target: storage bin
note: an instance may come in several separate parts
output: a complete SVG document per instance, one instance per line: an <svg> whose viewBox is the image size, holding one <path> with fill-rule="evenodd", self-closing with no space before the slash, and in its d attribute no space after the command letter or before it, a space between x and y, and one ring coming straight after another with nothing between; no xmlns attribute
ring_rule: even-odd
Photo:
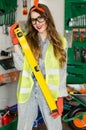
<svg viewBox="0 0 86 130"><path fill-rule="evenodd" d="M8 124L1 127L0 130L17 130L17 125L18 117L17 117L13 119L13 121Z"/></svg>
<svg viewBox="0 0 86 130"><path fill-rule="evenodd" d="M17 129L18 115L17 117L17 114L12 120L11 122L5 125L2 125L2 127L0 127L0 130L17 130ZM9 107L10 112L14 114L16 114L17 109L17 105L13 105L15 106ZM4 110L0 110L0 114L4 114L2 113L7 114L5 113L9 110L5 109Z"/></svg>

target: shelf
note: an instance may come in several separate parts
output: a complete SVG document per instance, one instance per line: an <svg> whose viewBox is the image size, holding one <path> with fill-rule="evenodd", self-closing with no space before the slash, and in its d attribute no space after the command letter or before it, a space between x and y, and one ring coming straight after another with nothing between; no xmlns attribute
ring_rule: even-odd
<svg viewBox="0 0 86 130"><path fill-rule="evenodd" d="M6 70L16 68L14 66L13 57L10 57L0 56L0 65Z"/></svg>
<svg viewBox="0 0 86 130"><path fill-rule="evenodd" d="M5 56L0 56L0 60L2 60L11 58L13 57Z"/></svg>

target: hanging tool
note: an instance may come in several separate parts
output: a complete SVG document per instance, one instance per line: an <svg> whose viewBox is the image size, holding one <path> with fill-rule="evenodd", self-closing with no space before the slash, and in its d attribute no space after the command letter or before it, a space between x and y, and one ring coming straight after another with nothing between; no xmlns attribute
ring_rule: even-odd
<svg viewBox="0 0 86 130"><path fill-rule="evenodd" d="M67 67L70 68L78 68L83 69L83 66L82 65L74 64L67 64Z"/></svg>
<svg viewBox="0 0 86 130"><path fill-rule="evenodd" d="M46 83L42 74L36 61L29 46L22 30L20 27L17 27L14 31L18 39L24 53L27 59L28 63L29 63L36 78L38 82L44 96L50 109L51 113L56 112L57 112L57 107L53 98L50 92Z"/></svg>
<svg viewBox="0 0 86 130"><path fill-rule="evenodd" d="M27 15L28 13L27 4L27 0L23 0L23 15Z"/></svg>

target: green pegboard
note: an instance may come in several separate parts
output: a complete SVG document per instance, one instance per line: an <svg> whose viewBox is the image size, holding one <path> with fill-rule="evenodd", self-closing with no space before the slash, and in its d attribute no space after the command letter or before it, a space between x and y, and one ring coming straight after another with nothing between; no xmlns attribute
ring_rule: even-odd
<svg viewBox="0 0 86 130"><path fill-rule="evenodd" d="M78 16L85 15L86 15L86 0L65 0L65 30L71 30L72 28L68 26L70 19Z"/></svg>
<svg viewBox="0 0 86 130"><path fill-rule="evenodd" d="M86 26L84 24L75 26L76 25L70 26L69 27L69 22L71 18L77 18L79 15L81 19L83 15L86 16L86 4L86 0L65 0L65 13L64 24L65 24L64 26L66 31L71 31L72 33L72 37L73 35L73 29L77 28L78 30L78 40L74 41L73 39L72 44L73 45L69 48L68 49L68 53L67 68L67 74L68 72L67 79L67 83L74 84L81 84L86 83L86 57L85 59L86 55L86 32L85 30L85 38L84 41L80 41L80 38L81 34L80 29L81 29L85 28L86 31L86 28ZM85 52L84 54L85 54L84 60L83 57L83 52ZM85 23L86 21L86 17L85 18ZM69 38L69 42L70 44L70 40Z"/></svg>
<svg viewBox="0 0 86 130"><path fill-rule="evenodd" d="M0 26L7 25L9 26L13 24L14 22L15 24L15 17L17 6L17 0L0 0Z"/></svg>

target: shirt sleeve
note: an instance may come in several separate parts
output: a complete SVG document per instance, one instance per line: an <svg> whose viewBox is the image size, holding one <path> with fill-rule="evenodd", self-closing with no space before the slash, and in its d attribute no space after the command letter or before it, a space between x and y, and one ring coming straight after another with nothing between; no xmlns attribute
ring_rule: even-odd
<svg viewBox="0 0 86 130"><path fill-rule="evenodd" d="M67 45L66 45L65 49L66 53L66 63L64 67L62 69L61 67L59 71L60 79L59 92L59 97L64 97L68 96L68 93L66 88L66 84L67 72ZM65 40L66 44L67 44L66 39Z"/></svg>
<svg viewBox="0 0 86 130"><path fill-rule="evenodd" d="M24 58L20 45L18 50L13 52L13 57L14 65L17 70L21 71L23 68L23 66Z"/></svg>
<svg viewBox="0 0 86 130"><path fill-rule="evenodd" d="M68 93L66 87L66 79L67 75L66 68L66 64L65 67L61 69L60 70L59 74L60 72L60 79L59 92L59 97L64 97L68 95Z"/></svg>

